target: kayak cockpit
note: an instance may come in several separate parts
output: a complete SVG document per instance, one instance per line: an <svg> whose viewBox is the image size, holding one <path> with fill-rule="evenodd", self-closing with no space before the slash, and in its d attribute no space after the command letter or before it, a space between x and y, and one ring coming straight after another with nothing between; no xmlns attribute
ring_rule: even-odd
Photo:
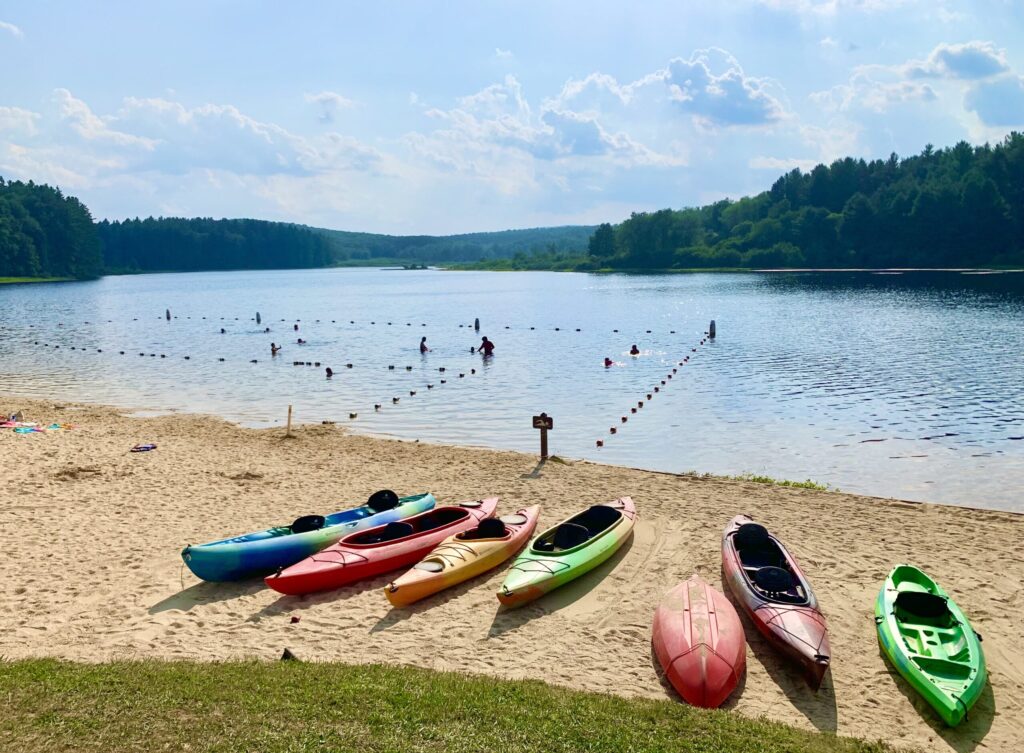
<svg viewBox="0 0 1024 753"><path fill-rule="evenodd" d="M739 527L733 537L733 544L745 578L754 592L763 599L779 603L800 605L809 603L807 590L785 551L763 526L755 523L746 523Z"/></svg>
<svg viewBox="0 0 1024 753"><path fill-rule="evenodd" d="M464 520L469 516L469 512L461 506L444 506L406 520L390 522L386 525L352 535L344 540L345 546L374 546L395 541L451 525Z"/></svg>
<svg viewBox="0 0 1024 753"><path fill-rule="evenodd" d="M544 533L533 543L532 550L545 553L559 553L575 549L586 544L612 528L623 516L621 511L607 505L595 505Z"/></svg>
<svg viewBox="0 0 1024 753"><path fill-rule="evenodd" d="M501 518L486 518L481 521L477 527L459 534L455 537L461 541L481 540L492 539L501 539L509 537L510 533Z"/></svg>

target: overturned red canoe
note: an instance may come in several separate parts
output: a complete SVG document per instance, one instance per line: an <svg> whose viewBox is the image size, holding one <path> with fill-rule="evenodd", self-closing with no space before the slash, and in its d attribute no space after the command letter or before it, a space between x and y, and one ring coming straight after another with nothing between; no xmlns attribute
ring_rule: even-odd
<svg viewBox="0 0 1024 753"><path fill-rule="evenodd" d="M449 536L474 528L481 520L492 516L498 503L497 496L481 500L465 502L455 505L438 507L430 511L382 526L351 534L338 542L298 563L265 578L266 585L281 593L295 595L337 588L414 564Z"/></svg>
<svg viewBox="0 0 1024 753"><path fill-rule="evenodd" d="M724 528L722 549L723 567L726 581L742 608L772 645L800 665L810 685L817 690L830 663L830 648L826 621L808 582L792 556L778 540L747 516L739 515Z"/></svg>
<svg viewBox="0 0 1024 753"><path fill-rule="evenodd" d="M652 636L654 650L668 680L685 701L693 705L708 708L719 707L737 686L745 667L746 646L742 624L736 610L724 595L695 575L668 591L655 613Z"/></svg>

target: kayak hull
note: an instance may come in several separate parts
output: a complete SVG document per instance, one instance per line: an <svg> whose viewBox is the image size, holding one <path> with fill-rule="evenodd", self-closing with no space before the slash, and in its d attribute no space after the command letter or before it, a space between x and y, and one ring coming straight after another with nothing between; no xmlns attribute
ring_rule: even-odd
<svg viewBox="0 0 1024 753"><path fill-rule="evenodd" d="M464 539L462 534L455 534L447 538L411 569L390 583L383 591L392 606L403 607L491 570L515 555L526 544L536 527L540 510L539 505L518 510L514 516L508 516L508 520L521 519L522 523L515 524L506 522L506 535L500 538L480 539ZM425 563L441 570L433 571L419 568Z"/></svg>
<svg viewBox="0 0 1024 753"><path fill-rule="evenodd" d="M736 688L745 669L746 659L746 646L742 624L736 610L725 596L695 575L668 592L655 612L652 634L652 645L666 678L685 701L695 706L713 708L720 706Z"/></svg>
<svg viewBox="0 0 1024 753"><path fill-rule="evenodd" d="M511 608L520 607L581 576L608 560L632 535L637 516L635 505L630 497L623 497L603 505L595 506L566 520L539 535L511 566L497 597L502 604ZM539 548L541 542L550 541L558 529L598 508L610 508L609 517L616 512L615 521L578 546L556 552L546 551Z"/></svg>
<svg viewBox="0 0 1024 753"><path fill-rule="evenodd" d="M186 546L181 553L184 562L197 577L210 582L234 581L256 576L262 576L293 564L331 545L350 533L374 527L428 511L435 506L436 501L432 494L426 493L399 499L397 507L375 513L365 505L334 513L325 517L326 524L321 529L300 533L292 533L290 527L282 526L205 544Z"/></svg>
<svg viewBox="0 0 1024 753"><path fill-rule="evenodd" d="M822 614L809 583L793 557L777 538L768 535L770 541L781 555L780 566L791 574L795 585L789 601L769 596L757 588L752 577L757 568L752 568L741 560L735 540L740 527L754 522L747 516L741 515L734 518L725 528L722 542L723 571L726 582L736 599L740 608L772 646L800 667L809 685L815 690L819 688L830 665L831 653L826 617Z"/></svg>
<svg viewBox="0 0 1024 753"><path fill-rule="evenodd" d="M336 543L287 568L265 578L266 585L283 594L297 595L334 589L410 566L418 561L449 536L473 528L483 519L492 516L498 501L497 496L486 499L441 507L401 520L414 529L412 534L398 539L378 542L370 541L376 536L381 535L386 527L381 526L350 534Z"/></svg>
<svg viewBox="0 0 1024 753"><path fill-rule="evenodd" d="M875 616L881 649L898 672L933 708L949 726L956 726L963 721L982 693L987 681L987 668L980 640L961 609L938 584L922 571L910 565L898 565L888 575L876 601ZM943 610L921 615L922 609L913 605L913 598L921 599L922 594L936 606L942 605Z"/></svg>

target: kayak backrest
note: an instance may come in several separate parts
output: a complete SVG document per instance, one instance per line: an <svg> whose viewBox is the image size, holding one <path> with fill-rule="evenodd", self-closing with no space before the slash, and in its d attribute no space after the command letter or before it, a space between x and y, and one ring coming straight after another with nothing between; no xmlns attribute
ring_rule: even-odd
<svg viewBox="0 0 1024 753"><path fill-rule="evenodd" d="M556 528L553 542L555 547L564 550L573 548L580 545L592 537L587 528L579 524L566 522L560 525Z"/></svg>
<svg viewBox="0 0 1024 753"><path fill-rule="evenodd" d="M392 541L413 534L414 530L413 526L408 523L398 521L394 521L387 524L381 531L378 540L380 542Z"/></svg>
<svg viewBox="0 0 1024 753"><path fill-rule="evenodd" d="M369 497L366 505L372 512L377 513L392 509L398 505L399 501L398 495L393 491L389 489L385 489L376 492Z"/></svg>
<svg viewBox="0 0 1024 753"><path fill-rule="evenodd" d="M290 525L291 532L297 534L318 530L324 527L326 520L324 516L320 515L306 515L298 518Z"/></svg>
<svg viewBox="0 0 1024 753"><path fill-rule="evenodd" d="M940 618L950 614L946 598L931 593L918 591L900 591L895 600L895 608L901 612L916 617L931 619Z"/></svg>
<svg viewBox="0 0 1024 753"><path fill-rule="evenodd" d="M769 546L771 543L770 535L765 527L756 523L745 523L738 528L734 536L734 540L737 550L742 551L747 550L754 551L763 549Z"/></svg>
<svg viewBox="0 0 1024 753"><path fill-rule="evenodd" d="M492 539L505 537L507 530L504 523L499 518L484 518L475 529L459 534L460 540Z"/></svg>
<svg viewBox="0 0 1024 753"><path fill-rule="evenodd" d="M587 530L590 538L609 528L621 519L622 515L621 511L607 505L594 505L582 513L572 518L572 523L581 526Z"/></svg>

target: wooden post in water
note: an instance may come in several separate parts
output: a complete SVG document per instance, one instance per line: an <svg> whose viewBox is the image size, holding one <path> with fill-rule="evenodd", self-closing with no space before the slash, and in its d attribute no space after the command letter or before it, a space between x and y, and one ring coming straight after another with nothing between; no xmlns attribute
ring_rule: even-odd
<svg viewBox="0 0 1024 753"><path fill-rule="evenodd" d="M553 418L549 417L546 413L542 412L539 416L533 416L532 421L533 427L540 430L540 456L543 461L548 458L548 446L547 431L553 429Z"/></svg>
<svg viewBox="0 0 1024 753"><path fill-rule="evenodd" d="M260 312L257 311L256 314L256 320L257 324L261 324L261 317Z"/></svg>
<svg viewBox="0 0 1024 753"><path fill-rule="evenodd" d="M291 436L291 428L293 408L291 404L289 404L288 407L286 434L287 438Z"/></svg>
<svg viewBox="0 0 1024 753"><path fill-rule="evenodd" d="M475 331L479 331L480 329L480 322L479 318L476 318L474 323L474 327Z"/></svg>
<svg viewBox="0 0 1024 753"><path fill-rule="evenodd" d="M165 316L167 321L171 321L171 315L170 313L169 308L165 310Z"/></svg>
<svg viewBox="0 0 1024 753"><path fill-rule="evenodd" d="M708 333L710 338L714 339L716 335L716 325L715 320L711 320L709 327Z"/></svg>

